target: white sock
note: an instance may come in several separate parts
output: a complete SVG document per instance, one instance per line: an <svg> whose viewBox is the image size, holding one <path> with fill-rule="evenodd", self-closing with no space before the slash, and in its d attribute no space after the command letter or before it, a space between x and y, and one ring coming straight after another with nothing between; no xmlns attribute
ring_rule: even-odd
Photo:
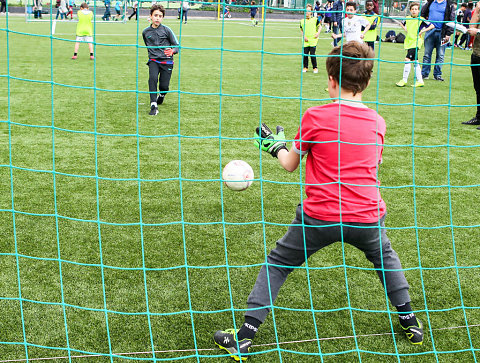
<svg viewBox="0 0 480 363"><path fill-rule="evenodd" d="M422 73L421 72L421 68L419 64L418 63L415 67L415 72L417 80L417 82L423 83Z"/></svg>
<svg viewBox="0 0 480 363"><path fill-rule="evenodd" d="M153 106L157 107L157 102L151 102L151 106Z"/></svg>
<svg viewBox="0 0 480 363"><path fill-rule="evenodd" d="M411 68L411 63L407 62L409 63L405 63L405 64L403 72L403 81L406 82L407 82Z"/></svg>

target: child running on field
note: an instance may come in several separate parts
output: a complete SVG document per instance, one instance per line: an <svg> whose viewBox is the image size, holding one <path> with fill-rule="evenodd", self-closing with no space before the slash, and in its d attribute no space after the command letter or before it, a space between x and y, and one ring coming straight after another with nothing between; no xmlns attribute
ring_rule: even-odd
<svg viewBox="0 0 480 363"><path fill-rule="evenodd" d="M154 116L158 114L158 105L162 104L165 96L169 89L169 85L174 64L173 55L178 53L178 42L176 36L170 28L162 24L165 14L165 10L163 6L154 4L150 9L151 25L145 29L142 34L145 45L148 47L148 55L149 59L147 63L149 70L149 87L151 106L150 115ZM157 98L157 82L159 93Z"/></svg>
<svg viewBox="0 0 480 363"><path fill-rule="evenodd" d="M340 101L307 109L290 150L286 146L284 130L278 125L275 134L264 124L256 132L256 145L276 158L285 170L292 172L297 169L303 157L307 155L304 186L307 197L296 209L296 217L283 237L279 239L262 266L254 286L248 298L244 321L240 329L219 330L214 335L214 341L220 348L225 350L236 360L246 360L255 335L274 305L280 289L292 271L303 264L308 256L340 240L361 250L373 265L392 305L397 309L401 326L410 342L418 345L423 343L423 330L421 321L417 319L410 304L409 287L398 256L391 246L385 227L386 206L379 193L378 167L381 162L386 126L384 119L375 111L362 103L362 93L368 86L373 66L373 51L366 45L353 40L333 49L326 61L330 97Z"/></svg>
<svg viewBox="0 0 480 363"><path fill-rule="evenodd" d="M254 26L258 25L258 21L255 18L258 9L254 0L251 1L250 13L252 25Z"/></svg>
<svg viewBox="0 0 480 363"><path fill-rule="evenodd" d="M79 48L80 42L88 42L88 44L90 55L90 59L93 60L94 59L93 48L93 37L92 39L93 32L93 28L92 24L93 14L89 9L88 4L84 2L81 5L77 15L78 16L78 20L76 32L76 41L74 50L74 54L72 57L73 60L77 59L78 50Z"/></svg>
<svg viewBox="0 0 480 363"><path fill-rule="evenodd" d="M313 73L318 73L316 54L316 47L318 42L318 38L321 31L321 23L320 18L313 16L312 12L313 8L311 4L306 4L306 12L305 19L300 20L300 28L302 32L304 41L303 46L303 72L308 72L308 55L310 54L313 69Z"/></svg>
<svg viewBox="0 0 480 363"><path fill-rule="evenodd" d="M418 63L418 53L423 45L423 39L422 35L426 32L434 28L434 25L423 18L419 16L419 3L410 3L410 16L407 16L404 22L400 23L401 27L406 31L406 35L404 43L404 47L407 51L403 73L403 79L395 84L399 87L404 87L407 83L411 68L413 62L415 66L415 73L416 81L411 87L423 87L424 85L420 66Z"/></svg>
<svg viewBox="0 0 480 363"><path fill-rule="evenodd" d="M118 0L117 0L115 4L115 9L116 13L115 17L115 21L118 21L121 17L121 11L122 1Z"/></svg>

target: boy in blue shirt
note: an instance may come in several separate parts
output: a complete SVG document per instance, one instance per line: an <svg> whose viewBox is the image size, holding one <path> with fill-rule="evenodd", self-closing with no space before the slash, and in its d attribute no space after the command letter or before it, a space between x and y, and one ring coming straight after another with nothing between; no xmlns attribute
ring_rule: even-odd
<svg viewBox="0 0 480 363"><path fill-rule="evenodd" d="M431 70L431 64L433 49L436 49L436 55L434 71L433 70L434 79L440 81L445 81L442 77L442 67L444 62L445 44L448 43L450 36L453 32L452 28L445 25L448 22L454 21L455 13L454 7L451 0L428 0L421 10L421 17L434 24L434 28L425 34L425 41L424 39L425 50L423 59L422 74L422 79L427 79Z"/></svg>

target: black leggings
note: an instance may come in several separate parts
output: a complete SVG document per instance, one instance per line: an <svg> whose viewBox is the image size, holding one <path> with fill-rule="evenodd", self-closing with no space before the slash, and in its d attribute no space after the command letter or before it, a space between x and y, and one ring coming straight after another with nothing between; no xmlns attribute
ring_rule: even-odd
<svg viewBox="0 0 480 363"><path fill-rule="evenodd" d="M135 17L135 19L138 20L137 9L134 8L132 14L128 17L129 21L134 15Z"/></svg>
<svg viewBox="0 0 480 363"><path fill-rule="evenodd" d="M160 94L166 94L169 89L169 85L173 67L173 64L160 64L153 61L148 61L149 71L149 80L148 82L149 86L150 98L151 102L156 102L157 98L157 83L158 83Z"/></svg>
<svg viewBox="0 0 480 363"><path fill-rule="evenodd" d="M471 69L474 87L476 94L476 102L477 106L476 117L480 119L480 57L473 54L471 56Z"/></svg>
<svg viewBox="0 0 480 363"><path fill-rule="evenodd" d="M316 47L314 46L306 46L308 47L304 47L303 64L304 68L308 68L308 56L310 53L311 63L312 61L312 66L314 69L317 68L317 62L315 54L316 50Z"/></svg>
<svg viewBox="0 0 480 363"><path fill-rule="evenodd" d="M5 12L6 12L6 1L1 1L1 4L0 13Z"/></svg>

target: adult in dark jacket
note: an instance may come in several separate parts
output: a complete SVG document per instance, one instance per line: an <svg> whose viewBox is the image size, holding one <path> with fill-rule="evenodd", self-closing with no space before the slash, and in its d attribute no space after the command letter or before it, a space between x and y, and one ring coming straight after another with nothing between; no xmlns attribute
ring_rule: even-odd
<svg viewBox="0 0 480 363"><path fill-rule="evenodd" d="M433 50L436 49L436 56L433 74L435 80L444 81L442 77L442 68L444 61L444 57L446 45L445 45L449 40L450 36L453 32L452 28L446 26L446 22L454 21L455 15L455 10L451 0L428 0L421 10L421 16L434 24L435 28L426 33L424 42L425 48L423 60L422 73L423 79L427 79L430 73L431 67L431 61Z"/></svg>
<svg viewBox="0 0 480 363"><path fill-rule="evenodd" d="M342 20L345 16L344 12L345 8L345 1L343 0L338 0L333 3L332 12L333 12L332 16L333 23L333 33L336 34L342 33ZM337 46L337 44L339 40L336 38L333 39L334 46Z"/></svg>

